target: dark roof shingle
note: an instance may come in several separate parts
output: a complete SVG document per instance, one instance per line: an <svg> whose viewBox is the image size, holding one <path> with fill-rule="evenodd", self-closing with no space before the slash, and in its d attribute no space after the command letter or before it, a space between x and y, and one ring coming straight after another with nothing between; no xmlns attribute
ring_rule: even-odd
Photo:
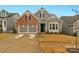
<svg viewBox="0 0 79 59"><path fill-rule="evenodd" d="M79 19L79 15L74 15L76 16L63 16L60 18L63 22L67 23L72 24Z"/></svg>

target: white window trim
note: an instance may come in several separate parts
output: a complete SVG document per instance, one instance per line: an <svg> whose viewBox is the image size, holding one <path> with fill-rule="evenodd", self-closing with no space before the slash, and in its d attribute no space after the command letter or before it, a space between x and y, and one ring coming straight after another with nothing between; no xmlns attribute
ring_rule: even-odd
<svg viewBox="0 0 79 59"><path fill-rule="evenodd" d="M41 12L40 15L41 13L41 18L44 18L43 15L45 13Z"/></svg>
<svg viewBox="0 0 79 59"><path fill-rule="evenodd" d="M50 22L49 25L49 32L58 32L59 30L59 23L55 22ZM50 28L50 24L54 24L55 24L55 30L51 29ZM58 25L58 29L56 29L56 24ZM52 26L53 25L51 25L51 26Z"/></svg>

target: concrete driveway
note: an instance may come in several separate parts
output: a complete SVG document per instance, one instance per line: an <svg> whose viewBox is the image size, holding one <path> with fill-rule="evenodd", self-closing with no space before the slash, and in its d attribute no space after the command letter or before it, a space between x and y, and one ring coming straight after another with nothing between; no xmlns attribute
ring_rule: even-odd
<svg viewBox="0 0 79 59"><path fill-rule="evenodd" d="M39 44L38 37L35 36L37 35L29 34L30 35L26 34L15 34L15 35L9 38L7 39L9 40L4 40L0 41L0 52L5 53L37 53L42 52L44 51L40 48Z"/></svg>

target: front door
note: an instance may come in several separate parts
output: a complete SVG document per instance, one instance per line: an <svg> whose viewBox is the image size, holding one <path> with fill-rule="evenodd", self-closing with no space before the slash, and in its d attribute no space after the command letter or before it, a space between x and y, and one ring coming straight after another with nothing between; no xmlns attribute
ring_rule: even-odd
<svg viewBox="0 0 79 59"><path fill-rule="evenodd" d="M41 32L45 32L45 24L41 24Z"/></svg>

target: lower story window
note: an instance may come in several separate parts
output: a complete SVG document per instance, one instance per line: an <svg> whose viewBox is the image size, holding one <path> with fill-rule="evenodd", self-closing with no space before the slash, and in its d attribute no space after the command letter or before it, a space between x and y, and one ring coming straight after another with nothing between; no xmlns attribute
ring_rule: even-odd
<svg viewBox="0 0 79 59"><path fill-rule="evenodd" d="M55 30L55 24L52 24L52 30Z"/></svg>
<svg viewBox="0 0 79 59"><path fill-rule="evenodd" d="M56 31L58 28L58 24L56 24Z"/></svg>
<svg viewBox="0 0 79 59"><path fill-rule="evenodd" d="M50 25L50 31L51 29L51 23Z"/></svg>
<svg viewBox="0 0 79 59"><path fill-rule="evenodd" d="M58 28L58 24L52 23L50 25L50 30L57 30Z"/></svg>

